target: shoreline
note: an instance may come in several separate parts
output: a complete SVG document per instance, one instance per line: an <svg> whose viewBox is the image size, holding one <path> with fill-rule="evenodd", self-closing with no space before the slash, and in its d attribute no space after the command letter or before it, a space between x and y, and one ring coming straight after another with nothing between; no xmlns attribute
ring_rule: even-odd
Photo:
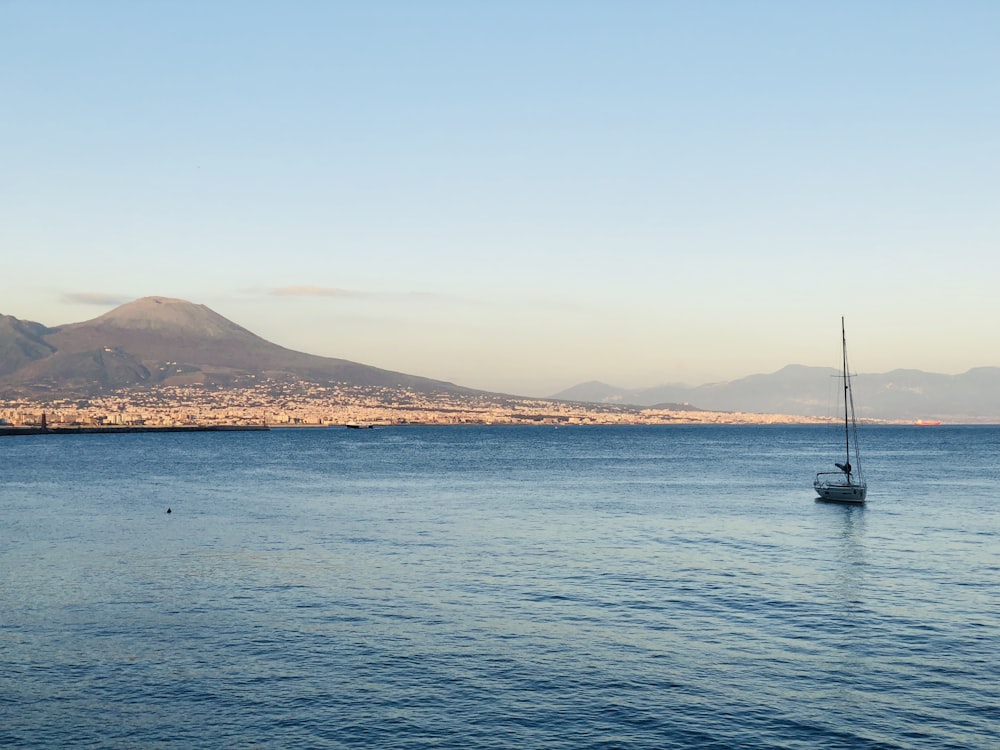
<svg viewBox="0 0 1000 750"><path fill-rule="evenodd" d="M317 429L321 430L358 429L349 424L334 424L312 425L259 424L255 425L153 425L91 426L87 425L47 427L31 426L0 425L0 436L43 435L163 433L216 432L225 432ZM801 421L726 421L648 423L642 422L577 423L555 422L526 422L522 423L500 422L496 423L480 422L446 423L425 422L385 423L372 423L361 429L380 429L435 426L456 428L484 426L505 427L525 426L534 427L579 428L606 426L659 426L663 427L684 426L774 426L778 427L813 426L827 422ZM864 422L870 426L886 426L922 428L927 426L911 422L874 420ZM997 423L946 423L941 427L996 427Z"/></svg>
<svg viewBox="0 0 1000 750"><path fill-rule="evenodd" d="M181 432L232 431L264 431L272 429L266 425L179 425L175 426L65 426L51 427L29 426L0 426L0 436L35 435L85 434L102 433Z"/></svg>

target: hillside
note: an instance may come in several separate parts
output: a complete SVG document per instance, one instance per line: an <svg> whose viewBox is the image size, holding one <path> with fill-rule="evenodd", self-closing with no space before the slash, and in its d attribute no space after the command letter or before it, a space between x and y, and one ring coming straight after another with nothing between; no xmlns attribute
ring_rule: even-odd
<svg viewBox="0 0 1000 750"><path fill-rule="evenodd" d="M52 327L0 314L0 398L58 399L99 395L125 388L202 384L221 388L240 387L263 382L332 384L379 388L405 388L421 394L477 395L483 393L450 383L377 368L347 360L310 355L273 344L205 306L167 297L146 297L121 306L91 320ZM583 383L549 397L554 400L671 409L829 417L838 412L839 372L830 368L789 365L774 373L753 375L728 382L691 386L674 384L642 389L624 389L598 382ZM937 420L962 423L1000 422L1000 368L980 367L955 376L900 369L884 374L858 374L854 379L855 403L860 417L890 420Z"/></svg>
<svg viewBox="0 0 1000 750"><path fill-rule="evenodd" d="M832 368L789 365L773 373L753 375L733 381L696 386L666 385L642 389L625 389L598 382L583 383L556 394L551 398L579 401L650 406L662 403L692 403L709 411L739 411L817 416L830 416L837 413L840 390L839 372ZM957 423L1000 422L1000 367L979 367L957 376L902 369L880 374L860 373L852 378L855 404L860 417L891 420L938 420Z"/></svg>
<svg viewBox="0 0 1000 750"><path fill-rule="evenodd" d="M321 383L339 382L359 386L406 387L422 393L475 393L454 384L381 369L345 360L306 354L273 344L200 304L163 297L149 297L130 302L92 320L51 327L6 316L0 319L0 397L23 396L91 395L124 387L200 383L227 386L253 379L300 380Z"/></svg>

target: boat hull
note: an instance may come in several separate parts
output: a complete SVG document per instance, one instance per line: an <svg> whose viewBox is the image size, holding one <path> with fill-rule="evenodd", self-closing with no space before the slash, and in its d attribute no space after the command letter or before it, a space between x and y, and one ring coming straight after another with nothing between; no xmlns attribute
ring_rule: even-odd
<svg viewBox="0 0 1000 750"><path fill-rule="evenodd" d="M858 504L864 504L866 500L867 489L865 485L851 484L839 484L817 483L814 486L820 500L831 502Z"/></svg>

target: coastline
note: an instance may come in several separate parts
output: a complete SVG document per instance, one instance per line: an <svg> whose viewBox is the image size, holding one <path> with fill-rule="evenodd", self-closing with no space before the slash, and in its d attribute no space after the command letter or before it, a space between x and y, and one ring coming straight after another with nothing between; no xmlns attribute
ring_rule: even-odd
<svg viewBox="0 0 1000 750"><path fill-rule="evenodd" d="M0 436L35 435L54 435L77 434L108 433L176 432L238 431L260 431L272 429L266 425L187 425L165 426L63 426L51 427L29 426L0 426Z"/></svg>

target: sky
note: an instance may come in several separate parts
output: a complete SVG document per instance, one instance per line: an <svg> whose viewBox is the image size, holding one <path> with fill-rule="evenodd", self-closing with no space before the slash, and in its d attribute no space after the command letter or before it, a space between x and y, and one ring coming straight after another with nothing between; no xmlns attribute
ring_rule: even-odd
<svg viewBox="0 0 1000 750"><path fill-rule="evenodd" d="M908 368L947 373L1000 364L1000 43L1000 4L994 0L817 2L653 0L380 1L0 0L0 313L52 325L91 319L127 301L153 294L198 302L281 346L494 391L543 397L591 379L626 388L725 381L795 365L838 366L841 316L846 316L852 366L863 374Z"/></svg>

